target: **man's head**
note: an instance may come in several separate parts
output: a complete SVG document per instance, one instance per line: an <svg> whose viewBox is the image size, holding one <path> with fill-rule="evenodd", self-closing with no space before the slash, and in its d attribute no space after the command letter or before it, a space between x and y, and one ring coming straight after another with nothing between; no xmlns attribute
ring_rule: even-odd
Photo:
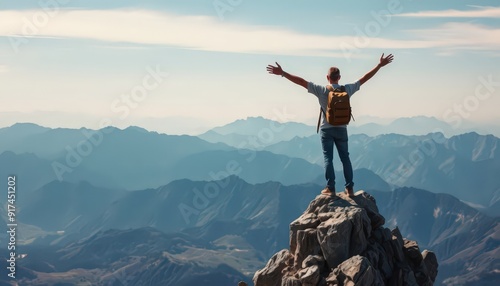
<svg viewBox="0 0 500 286"><path fill-rule="evenodd" d="M331 67L328 71L327 75L327 79L329 82L330 83L338 83L338 82L340 79L341 78L340 71L337 67Z"/></svg>

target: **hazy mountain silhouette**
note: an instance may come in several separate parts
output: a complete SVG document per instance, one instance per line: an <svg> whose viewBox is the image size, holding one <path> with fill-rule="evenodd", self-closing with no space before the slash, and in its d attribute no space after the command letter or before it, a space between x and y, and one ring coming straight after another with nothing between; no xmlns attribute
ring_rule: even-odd
<svg viewBox="0 0 500 286"><path fill-rule="evenodd" d="M293 158L264 151L235 150L233 151L210 151L194 154L185 158L176 165L175 169L171 171L171 176L178 178L184 177L196 180L210 180L219 179L217 173L235 174L250 183L261 183L269 181L277 181L287 185L304 183L313 181L317 176L323 172L322 167L308 162L302 159Z"/></svg>
<svg viewBox="0 0 500 286"><path fill-rule="evenodd" d="M288 185L313 181L322 174L322 156L317 135L289 140L270 145L264 148L272 153L242 149L237 150L222 143L209 143L193 136L174 136L149 132L136 126L121 130L110 127L96 132L88 129L49 129L31 124L17 124L11 127L0 129L0 134L7 135L6 140L0 141L0 155L2 159L0 170L10 171L6 166L18 164L20 173L34 179L24 183L28 189L37 187L53 179L56 172L54 163L68 167L62 171L62 179L75 183L84 180L101 187L133 190L160 186L177 179L214 180L225 174L235 174L228 169L240 170L237 175L252 183L274 180ZM355 169L367 168L392 185L417 187L436 192L450 193L463 200L489 207L496 203L500 196L500 182L495 174L500 170L499 139L491 135L487 136L469 133L446 138L439 133L420 136L410 136L390 134L373 137L358 134L350 137L351 160ZM249 134L278 123L261 118L250 118L219 128L219 132L227 133L240 129ZM298 134L287 130L295 130L296 124L306 134L306 125L287 123L279 127L283 134ZM33 153L35 157L17 157L10 153L1 156L4 151L11 151L18 154ZM255 121L254 131L242 129ZM83 147L91 148L88 154L80 155ZM335 159L336 170L341 170L340 161ZM26 165L39 166L40 170L26 167ZM48 168L48 163L53 171L52 175ZM308 160L312 165L299 159Z"/></svg>
<svg viewBox="0 0 500 286"><path fill-rule="evenodd" d="M370 170L363 168L361 169L356 169L353 171L355 184L354 187L355 191L360 190L370 191L372 190L383 191L390 192L394 187L389 184L385 181L379 176ZM335 171L336 177L336 181L335 188L337 192L344 191L345 185L344 175L342 170L338 171ZM313 182L321 186L325 185L325 179L324 175L321 175Z"/></svg>
<svg viewBox="0 0 500 286"><path fill-rule="evenodd" d="M349 130L351 134L365 134L369 136L374 136L394 133L404 135L426 135L426 134L439 132L444 134L447 136L452 136L474 130L473 128L456 128L445 122L434 117L420 116L416 116L414 117L407 117L394 119L394 120L387 124L367 123L366 124L350 126Z"/></svg>
<svg viewBox="0 0 500 286"><path fill-rule="evenodd" d="M314 164L323 165L323 157L321 143L320 139L318 135L314 135L307 137L295 137L288 141L283 141L270 145L263 149L277 154L281 154L296 158L301 158L306 160ZM335 160L337 154L334 154L334 162L339 161L340 160Z"/></svg>
<svg viewBox="0 0 500 286"><path fill-rule="evenodd" d="M169 174L178 161L189 155L199 152L213 150L229 150L234 149L223 144L212 144L192 136L175 136L148 132L142 128L130 127L124 130L110 127L96 131L83 128L79 130L73 129L49 129L29 124L16 124L11 127L0 129L2 137L6 136L6 140L0 140L0 153L11 151L18 154L27 153L32 153L41 159L49 161L54 176L58 172L63 180L74 182L85 180L97 185L110 188L141 189L148 187L156 187L167 183L174 179ZM7 134L16 134L17 137L11 136ZM33 177L41 175L32 173ZM6 162L1 165L7 167Z"/></svg>
<svg viewBox="0 0 500 286"><path fill-rule="evenodd" d="M16 184L19 190L22 190L20 197L28 197L33 190L37 189L50 182L56 180L56 176L52 169L50 161L38 158L34 154L30 153L16 154L10 151L6 151L0 154L0 178L6 178L10 175L16 175L17 180ZM0 202L5 202L8 196L0 196Z"/></svg>
<svg viewBox="0 0 500 286"><path fill-rule="evenodd" d="M0 136L2 136L2 145L5 144L11 145L12 143L7 142L20 142L24 139L30 136L43 133L49 131L50 128L40 126L36 124L32 123L17 123L9 127L0 128Z"/></svg>
<svg viewBox="0 0 500 286"><path fill-rule="evenodd" d="M315 133L315 128L301 123L291 122L282 123L260 117L249 117L246 119L240 119L226 125L214 128L198 136L209 142L217 143L221 142L237 148L252 149L259 150L266 146L282 141L287 141L297 136L301 137L310 136Z"/></svg>
<svg viewBox="0 0 500 286"><path fill-rule="evenodd" d="M0 170L11 171L18 170L27 177L37 179L28 185L29 191L56 178L71 182L87 181L94 185L106 188L134 190L160 186L177 179L211 180L219 178L221 173L230 174L233 170L240 170L239 176L252 183L256 183L274 180L287 184L308 182L315 179L321 168L301 159L296 159L261 151L237 150L222 143L210 143L193 136L174 136L150 132L137 127L130 127L124 130L111 127L97 131L85 129L78 130L70 129L50 129L29 125L20 124L1 130L5 133L23 133L21 142L14 140L1 141L0 151L8 151L20 154L29 153L34 155L30 157L30 162L24 161L10 153L3 155L6 159L2 161ZM8 167L12 165L24 166L25 170ZM27 164L40 167L40 170L26 167Z"/></svg>
<svg viewBox="0 0 500 286"><path fill-rule="evenodd" d="M354 169L368 168L388 182L393 185L418 187L432 191L449 193L463 200L481 204L487 206L494 204L500 196L500 181L496 175L500 169L500 139L491 135L480 135L476 133L469 133L446 138L438 133L421 136L408 136L396 134L380 135L372 138L366 135L351 135L349 149ZM275 153L306 159L311 162L322 163L322 155L318 140L313 137L297 138L269 146L265 149ZM334 160L337 171L341 169L339 160Z"/></svg>
<svg viewBox="0 0 500 286"><path fill-rule="evenodd" d="M237 148L242 148L242 144L246 148L258 149L284 141L288 141L296 137L309 137L316 133L316 127L298 122L290 122L282 123L261 117L250 117L238 120L220 127L216 127L198 136L208 142L221 142ZM375 136L394 133L404 135L425 135L431 133L441 132L448 137L456 135L475 131L484 134L490 134L492 133L474 126L470 123L463 123L463 128L458 128L434 117L420 116L414 117L406 117L394 119L385 124L377 123L369 123L359 124L355 121L351 122L349 129L349 134L364 134L370 136ZM253 139L257 144L249 144ZM499 128L488 127L491 129L500 130Z"/></svg>
<svg viewBox="0 0 500 286"><path fill-rule="evenodd" d="M0 142L0 152L9 151L16 153L32 153L40 158L48 160L53 160L64 154L66 146L75 147L80 142L88 140L82 131L93 132L85 128L77 129L58 128L54 129L48 128L29 123L21 123L15 124L10 127L0 129L0 135L2 139ZM115 128L111 127L106 130L118 130Z"/></svg>
<svg viewBox="0 0 500 286"><path fill-rule="evenodd" d="M125 191L116 191L96 187L84 182L73 184L66 182L54 181L31 193L29 197L23 199L18 212L18 219L25 223L37 226L48 231L55 231L62 230L70 232L76 232L80 231L81 227L94 219L103 213L112 203L115 200L125 193Z"/></svg>
<svg viewBox="0 0 500 286"><path fill-rule="evenodd" d="M230 221L239 219L250 220L258 219L262 225L279 223L274 215L280 210L279 203L283 203L283 212L295 211L294 216L301 211L300 203L307 203L322 187L314 184L307 184L286 186L277 182L267 182L259 184L251 184L234 175L218 181L205 181L177 180L159 188L134 191L121 191L96 187L86 182L72 183L54 181L35 191L20 204L19 218L25 223L34 225L45 230L63 230L69 233L76 232L87 235L101 229L127 229L151 226L165 232L177 232L183 229L202 226L212 220ZM388 186L382 183L380 178L368 170L356 170L355 172L359 177L357 183L366 189L388 190Z"/></svg>

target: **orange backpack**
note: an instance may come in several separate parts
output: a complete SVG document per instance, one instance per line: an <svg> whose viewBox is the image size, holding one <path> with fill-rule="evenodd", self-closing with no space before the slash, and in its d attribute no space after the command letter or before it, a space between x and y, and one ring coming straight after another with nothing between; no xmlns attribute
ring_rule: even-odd
<svg viewBox="0 0 500 286"><path fill-rule="evenodd" d="M325 113L325 117L327 122L334 126L345 125L349 123L352 116L351 108L348 94L345 90L345 86L341 86L334 89L330 84L326 87L329 91L327 108L326 113L320 106L320 113L318 121L317 132L319 131L319 127L321 118L321 112Z"/></svg>

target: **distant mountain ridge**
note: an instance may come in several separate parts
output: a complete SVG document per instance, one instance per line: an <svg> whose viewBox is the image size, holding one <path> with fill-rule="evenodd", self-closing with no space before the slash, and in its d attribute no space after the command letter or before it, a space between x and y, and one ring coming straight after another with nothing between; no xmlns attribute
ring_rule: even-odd
<svg viewBox="0 0 500 286"><path fill-rule="evenodd" d="M194 136L183 136L160 134L136 127L132 127L122 130L110 127L99 130L79 129L50 129L28 124L18 124L8 128L0 129L0 134L6 135L6 140L0 140L0 158L4 159L0 166L0 174L6 175L10 172L18 172L19 176L38 178L39 183L30 184L26 191L30 192L55 179L61 179L76 183L83 180L104 188L133 190L164 185L174 180L185 178L196 180L215 180L222 176L235 174L253 183L259 183L271 180L275 180L288 184L311 182L321 171L321 167L302 160L268 152L234 148L221 143L210 143ZM30 163L19 166L19 162L26 162L28 152ZM26 165L39 165L40 169L31 169Z"/></svg>
<svg viewBox="0 0 500 286"><path fill-rule="evenodd" d="M210 129L210 130L197 136L207 141L214 143L221 142L233 147L254 149L258 150L283 141L287 141L291 140L295 137L308 137L316 134L316 126L313 126L297 122L287 122L283 123L261 117L249 117L245 119L240 119L228 124ZM471 132L477 132L485 135L493 134L500 137L500 126L493 128L495 132L489 132L480 128L474 128L472 124L462 124L469 127L458 128L434 117L420 116L393 119L387 124L373 123L369 123L359 124L355 121L351 122L348 128L350 134L364 134L372 137L391 133L411 136L416 135L426 135L430 133L442 133L448 137Z"/></svg>
<svg viewBox="0 0 500 286"><path fill-rule="evenodd" d="M408 136L396 134L379 135L375 137L359 134L350 136L349 149L352 164L354 169L366 168L374 172L390 184L398 186L411 186L426 189L431 191L449 193L463 200L487 206L495 204L500 196L500 179L496 175L500 170L500 139L491 135L480 135L476 133L468 133L446 138L440 132L421 136ZM313 163L322 164L323 157L318 137L313 136L304 138L295 138L289 141L285 141L266 147L265 150L293 157L303 158ZM334 165L337 170L341 169L340 161L334 157Z"/></svg>
<svg viewBox="0 0 500 286"><path fill-rule="evenodd" d="M248 117L250 118L237 120L224 126L217 127L197 136L209 142L216 143L221 142L233 147L243 149L250 149L259 150L266 146L283 141L289 140L297 136L300 137L310 136L315 132L312 127L301 123L293 122L288 122L282 123L275 121L266 119L262 117Z"/></svg>
<svg viewBox="0 0 500 286"><path fill-rule="evenodd" d="M174 136L148 131L138 127L132 127L122 130L110 127L100 130L50 129L30 124L17 124L11 127L0 129L0 159L0 175L15 171L20 176L32 178L29 182L21 181L28 193L57 178L72 182L86 181L103 188L136 190L164 185L174 180L185 178L196 180L215 180L228 175L237 175L252 183L260 183L273 180L289 185L316 181L322 174L322 154L318 136L299 137L266 146L258 136L259 128L271 132L275 123L261 117L247 120L241 120L224 128L224 138L244 136L244 148L239 149L222 143L210 143L194 136ZM489 213L496 213L492 207L500 200L500 181L495 174L500 170L499 139L493 136L468 133L447 138L438 132L425 135L413 136L389 134L372 137L360 134L351 135L349 148L354 169L370 169L393 186L412 186L436 192L446 192L454 195L465 201L480 205ZM295 124L286 123L274 126L276 140L279 134L292 137ZM257 132L256 136L227 133L241 128L253 122L257 122L252 130L247 130L245 134ZM334 161L337 171L342 169L336 155ZM302 125L302 135L310 130L306 125Z"/></svg>

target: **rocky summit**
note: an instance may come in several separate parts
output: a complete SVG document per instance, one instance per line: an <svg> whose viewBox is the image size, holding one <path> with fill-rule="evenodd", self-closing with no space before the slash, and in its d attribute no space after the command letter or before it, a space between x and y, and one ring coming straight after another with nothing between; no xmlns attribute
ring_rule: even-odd
<svg viewBox="0 0 500 286"><path fill-rule="evenodd" d="M379 213L374 197L363 191L358 191L353 198L341 193L336 198L322 195L316 197L301 216L290 224L290 248L282 250L272 256L264 268L256 272L253 279L255 286L280 286L353 285L433 285L438 271L437 258L433 252L425 250L421 252L416 241L403 238L398 228L392 230L383 227L386 219Z"/></svg>

